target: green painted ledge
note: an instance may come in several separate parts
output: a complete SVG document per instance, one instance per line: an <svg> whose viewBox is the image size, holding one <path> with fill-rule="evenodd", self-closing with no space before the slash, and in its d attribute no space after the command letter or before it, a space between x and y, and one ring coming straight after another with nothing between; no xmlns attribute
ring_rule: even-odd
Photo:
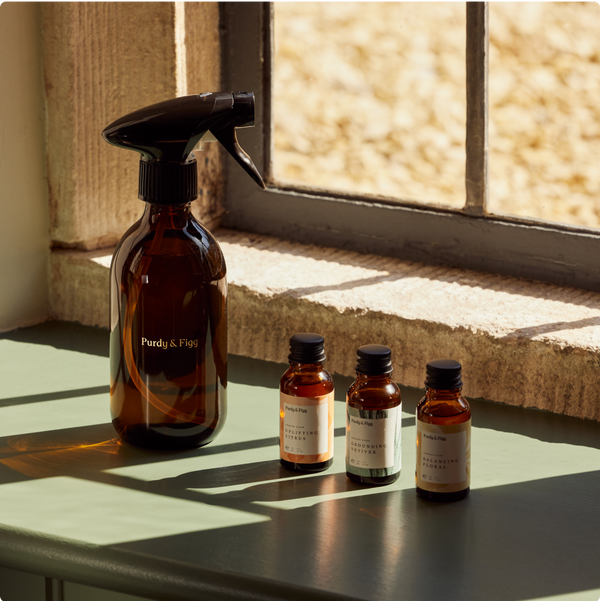
<svg viewBox="0 0 600 601"><path fill-rule="evenodd" d="M301 477L283 471L278 464L278 381L284 365L234 356L230 356L229 415L225 429L212 446L184 453L149 452L120 444L108 420L108 332L70 324L53 322L3 335L0 341L2 379L0 433L0 566L67 581L167 601L302 600L424 601L441 599L453 601L597 600L600 596L600 518L600 423L473 400L473 487L468 499L440 506L417 498L414 491L414 411L421 391L403 388L403 469L398 482L383 488L362 488L347 481L344 471L344 394L351 378L337 375L335 464L326 473Z"/></svg>

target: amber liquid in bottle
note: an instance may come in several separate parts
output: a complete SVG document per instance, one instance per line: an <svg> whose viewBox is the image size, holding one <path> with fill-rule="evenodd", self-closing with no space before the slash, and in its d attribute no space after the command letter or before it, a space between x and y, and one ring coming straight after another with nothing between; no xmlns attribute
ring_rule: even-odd
<svg viewBox="0 0 600 601"><path fill-rule="evenodd" d="M418 421L439 426L448 426L471 423L471 411L468 401L461 394L461 388L445 390L426 388L426 396L417 404L416 416ZM461 490L450 492L438 492L422 489L417 484L417 494L423 498L434 501L455 501L465 498L469 493L471 487L467 486ZM470 457L466 457L468 477L470 472Z"/></svg>
<svg viewBox="0 0 600 601"><path fill-rule="evenodd" d="M110 344L111 412L113 425L123 440L138 446L160 449L197 447L211 442L223 427L226 414L227 356L226 308L227 304L226 266L216 239L191 215L190 205L161 205L147 203L143 217L128 230L116 249L110 270L111 286L110 302L111 322Z"/></svg>
<svg viewBox="0 0 600 601"><path fill-rule="evenodd" d="M290 366L280 379L279 386L280 392L291 397L322 397L326 395L333 395L334 388L332 375L323 367L323 362L305 363L290 361ZM321 423L320 427L328 429L330 441L328 451L323 455L330 455L321 461L315 460L311 456L303 457L298 456L296 461L290 461L280 457L281 465L286 469L304 472L320 472L327 469L333 462L333 404L331 401L328 412L327 424ZM280 415L281 424L280 441L280 451L285 452L284 417Z"/></svg>
<svg viewBox="0 0 600 601"><path fill-rule="evenodd" d="M378 411L389 410L396 408L400 411L401 399L400 390L388 375L366 375L357 373L356 381L350 387L347 394L347 406L361 411L361 415L371 415ZM385 485L395 482L400 474L400 466L398 460L397 471L387 475L360 475L351 471L352 467L347 467L346 474L349 479L357 483L369 485ZM400 421L397 432L391 436L391 446L400 445ZM347 427L347 443L350 443L349 436ZM396 419L401 420L401 416L399 412ZM371 468L372 473L379 471ZM391 471L389 469L380 471Z"/></svg>

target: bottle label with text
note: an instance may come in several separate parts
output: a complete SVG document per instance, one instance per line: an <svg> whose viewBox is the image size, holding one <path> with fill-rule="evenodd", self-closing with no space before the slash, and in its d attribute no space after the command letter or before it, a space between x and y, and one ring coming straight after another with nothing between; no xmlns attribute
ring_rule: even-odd
<svg viewBox="0 0 600 601"><path fill-rule="evenodd" d="M198 348L198 339L189 339L185 338L171 339L149 339L141 336L141 347L152 347L166 350L170 348L183 348L194 349Z"/></svg>
<svg viewBox="0 0 600 601"><path fill-rule="evenodd" d="M392 475L400 471L401 463L401 405L383 410L360 410L347 404L346 445L346 470L354 475L366 477L380 477Z"/></svg>
<svg viewBox="0 0 600 601"><path fill-rule="evenodd" d="M470 435L471 419L465 423L448 425L438 425L427 423L417 420L417 466L416 473L417 487L432 492L455 492L463 490L470 486Z"/></svg>
<svg viewBox="0 0 600 601"><path fill-rule="evenodd" d="M333 405L334 395L333 391L326 395L314 397L296 397L280 392L280 450L281 458L287 461L295 463L318 463L329 460L333 455Z"/></svg>

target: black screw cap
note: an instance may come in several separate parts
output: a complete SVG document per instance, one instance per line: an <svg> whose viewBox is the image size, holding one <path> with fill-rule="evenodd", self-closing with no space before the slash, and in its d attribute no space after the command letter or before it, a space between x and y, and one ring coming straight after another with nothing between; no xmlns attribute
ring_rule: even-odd
<svg viewBox="0 0 600 601"><path fill-rule="evenodd" d="M316 363L324 361L326 357L324 350L324 337L315 333L299 333L290 338L290 352L288 359L293 362L302 363Z"/></svg>
<svg viewBox="0 0 600 601"><path fill-rule="evenodd" d="M386 375L392 372L391 350L388 346L372 344L361 346L357 351L357 359L356 372L365 375Z"/></svg>
<svg viewBox="0 0 600 601"><path fill-rule="evenodd" d="M426 387L439 390L448 390L457 389L462 387L461 371L462 367L459 362L451 359L441 359L429 362L426 367L427 377L425 383Z"/></svg>

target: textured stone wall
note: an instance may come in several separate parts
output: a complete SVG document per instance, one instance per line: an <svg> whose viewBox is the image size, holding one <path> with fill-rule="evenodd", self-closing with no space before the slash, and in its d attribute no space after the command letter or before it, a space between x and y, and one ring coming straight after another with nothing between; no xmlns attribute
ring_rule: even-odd
<svg viewBox="0 0 600 601"><path fill-rule="evenodd" d="M133 110L180 95L220 90L220 58L218 5L214 3L187 3L176 12L176 3L67 3L44 3L42 8L43 22L44 75L47 109L47 153L51 235L54 246L93 250L114 245L129 226L140 216L143 206L137 197L139 154L111 147L101 137L102 130L114 120ZM199 153L201 197L194 210L203 219L213 223L220 215L221 169L218 149L209 145L204 153Z"/></svg>
<svg viewBox="0 0 600 601"><path fill-rule="evenodd" d="M394 379L403 385L423 388L426 363L432 359L452 357L463 364L465 394L515 406L532 407L577 417L600 420L600 404L597 392L600 386L600 293L442 267L426 266L390 258L297 244L262 236L222 230L215 232L227 260L229 287L228 352L286 364L289 336L301 331L317 331L326 337L327 369L341 375L354 375L357 347L372 343L387 344L393 351ZM110 254L65 250L53 253L52 276L61 286L62 299L53 299L64 310L60 318L103 327L108 327L108 270Z"/></svg>
<svg viewBox="0 0 600 601"><path fill-rule="evenodd" d="M54 318L102 326L108 324L108 263L112 249L129 227L141 216L144 205L137 197L139 154L112 147L102 139L101 132L111 122L133 110L178 96L220 90L219 4L210 2L176 3L66 3L43 3L42 16L45 95L47 114L47 159L51 241L53 249L50 257L49 280L50 315ZM199 197L192 207L193 214L210 228L217 227L222 213L223 180L221 151L217 144L207 144L204 151L196 153L199 171ZM95 261L98 256L108 256L104 263ZM92 251L87 255L74 251Z"/></svg>

